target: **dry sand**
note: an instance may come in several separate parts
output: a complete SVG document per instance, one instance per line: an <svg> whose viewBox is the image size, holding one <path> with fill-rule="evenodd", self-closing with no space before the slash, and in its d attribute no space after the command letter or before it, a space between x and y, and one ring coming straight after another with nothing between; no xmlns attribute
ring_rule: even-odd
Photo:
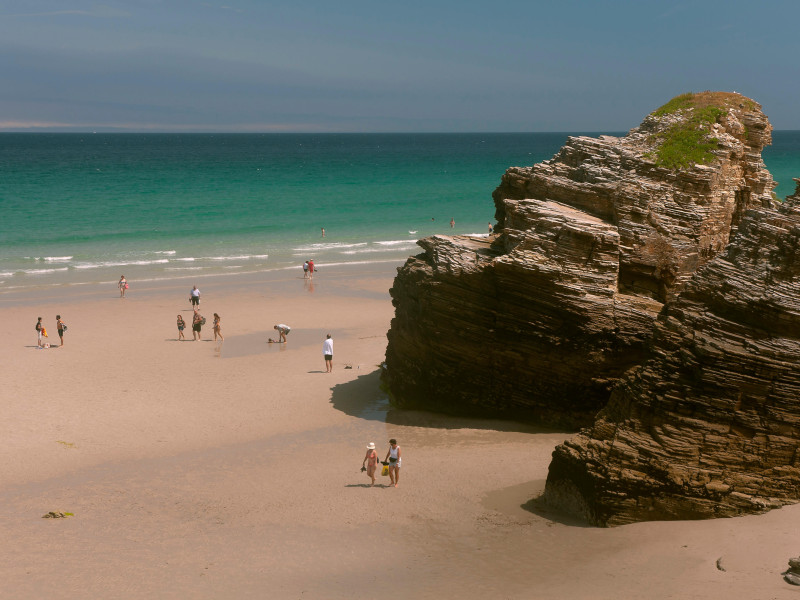
<svg viewBox="0 0 800 600"><path fill-rule="evenodd" d="M190 280L166 284L132 282L128 298L120 300L114 284L0 294L2 387L0 487L0 598L512 598L516 599L645 598L798 598L800 591L781 581L789 557L800 554L797 532L800 505L758 516L699 522L646 523L612 529L588 528L536 509L529 501L542 490L552 449L569 434L540 431L510 422L462 419L391 409L377 384L393 310L388 293L396 264L321 269L312 286L292 273ZM225 343L176 341L175 315L190 316L188 292L193 282L204 292L200 311L209 318L203 336L210 339L212 312L221 313ZM382 477L374 489L360 469L367 442L375 441L382 459L393 436L403 449L402 477L396 490ZM41 315L54 343L56 313L69 325L64 349L36 350L34 320ZM321 344L329 331L335 340L334 373L325 374ZM265 343L279 321L293 326L286 346ZM42 519L49 510L75 513L65 519Z"/></svg>

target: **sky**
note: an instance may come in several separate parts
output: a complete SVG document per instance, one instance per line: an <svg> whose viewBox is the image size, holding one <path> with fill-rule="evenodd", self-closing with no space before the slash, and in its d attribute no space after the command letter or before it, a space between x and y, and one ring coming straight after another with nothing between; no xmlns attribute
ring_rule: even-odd
<svg viewBox="0 0 800 600"><path fill-rule="evenodd" d="M0 0L0 130L226 132L621 132L637 126L646 115L678 94L708 90L736 91L758 101L776 129L800 129L800 60L800 3L795 0L634 1L442 0L231 0L227 3L181 0L140 0L95 2L80 0Z"/></svg>

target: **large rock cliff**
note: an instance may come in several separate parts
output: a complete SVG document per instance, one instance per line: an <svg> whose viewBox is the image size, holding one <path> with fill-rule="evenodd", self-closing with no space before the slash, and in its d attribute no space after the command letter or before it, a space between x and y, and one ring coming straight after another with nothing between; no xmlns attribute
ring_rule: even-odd
<svg viewBox="0 0 800 600"><path fill-rule="evenodd" d="M617 525L639 520L705 518L756 512L800 500L800 234L800 179L797 191L777 210L753 210L742 220L736 236L724 253L698 270L675 300L668 303L656 322L652 358L621 381L593 425L555 450L545 490L545 500L599 525Z"/></svg>
<svg viewBox="0 0 800 600"><path fill-rule="evenodd" d="M399 271L391 292L396 313L389 332L384 382L395 405L459 413L505 415L549 425L575 428L591 424L597 411L607 403L612 388L627 371L645 361L655 321L665 301L675 297L696 270L724 249L747 209L772 207L774 182L761 161L761 149L771 141L771 126L757 103L736 94L708 93L682 95L654 112L625 137L571 137L554 159L529 167L508 169L494 194L497 228L490 239L437 236L419 241L425 252L409 259Z"/></svg>

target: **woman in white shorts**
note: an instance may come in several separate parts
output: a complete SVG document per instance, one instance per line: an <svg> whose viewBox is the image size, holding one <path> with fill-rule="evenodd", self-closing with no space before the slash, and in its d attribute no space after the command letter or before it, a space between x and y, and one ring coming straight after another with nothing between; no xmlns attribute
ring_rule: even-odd
<svg viewBox="0 0 800 600"><path fill-rule="evenodd" d="M398 484L401 464L401 449L397 444L396 439L389 439L390 447L388 451L384 462L388 461L389 465L389 476L392 483L396 488Z"/></svg>

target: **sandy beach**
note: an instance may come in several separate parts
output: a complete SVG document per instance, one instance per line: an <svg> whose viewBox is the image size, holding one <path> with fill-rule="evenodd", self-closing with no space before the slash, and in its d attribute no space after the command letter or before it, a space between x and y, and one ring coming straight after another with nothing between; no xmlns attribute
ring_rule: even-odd
<svg viewBox="0 0 800 600"><path fill-rule="evenodd" d="M393 310L388 291L398 263L321 268L311 283L299 272L221 276L193 281L132 283L127 298L120 299L115 283L21 291L0 295L0 362L3 366L0 526L4 542L0 564L0 598L507 598L511 599L618 598L796 598L799 591L780 578L789 558L799 554L800 505L758 516L698 522L646 523L612 529L594 529L561 518L530 501L543 489L552 449L570 435L506 421L465 419L392 409L379 388L379 372ZM382 460L391 437L397 439L404 455L400 483L396 489L382 476L373 489L360 469L367 442L375 442ZM202 290L201 311L208 319L201 342L177 341L176 314L190 322L189 290L194 283ZM56 313L68 324L64 348L37 349L34 325L40 315L56 345ZM334 338L334 370L326 374L321 347L327 332ZM277 322L292 326L287 345L267 344ZM225 343L212 342L212 313L220 313ZM74 513L65 519L43 519L49 511Z"/></svg>

